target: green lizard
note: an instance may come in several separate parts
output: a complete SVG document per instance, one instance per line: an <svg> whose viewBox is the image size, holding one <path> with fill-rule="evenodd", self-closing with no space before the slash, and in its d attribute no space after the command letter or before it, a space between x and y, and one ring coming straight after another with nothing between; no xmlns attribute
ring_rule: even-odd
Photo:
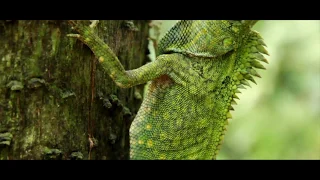
<svg viewBox="0 0 320 180"><path fill-rule="evenodd" d="M238 99L236 94L243 85L249 85L248 80L255 82L252 76L261 77L254 68L265 69L261 62L269 63L261 53L268 55L262 38L259 33L251 29L257 20L186 20L178 21L164 36L159 42L156 60L141 67L133 70L125 70L114 53L94 32L92 26L87 26L79 21L69 21L79 34L70 34L69 36L78 38L92 50L103 68L119 87L126 88L151 81L147 94L130 128L130 159L216 159L225 133L228 120L231 116L229 111L233 109L232 105L236 104L234 98Z"/></svg>

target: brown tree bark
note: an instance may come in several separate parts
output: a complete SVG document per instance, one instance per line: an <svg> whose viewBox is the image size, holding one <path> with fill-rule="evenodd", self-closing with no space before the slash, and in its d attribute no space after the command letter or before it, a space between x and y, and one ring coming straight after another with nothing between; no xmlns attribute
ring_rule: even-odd
<svg viewBox="0 0 320 180"><path fill-rule="evenodd" d="M74 33L67 21L49 20L0 20L0 159L128 159L129 145L128 129L142 101L143 85L134 88L122 89L116 87L112 80L103 72L89 48L76 39L68 37L65 34ZM108 21L100 21L95 30L114 51L126 69L134 69L148 62L148 48L149 21L139 21L112 20Z"/></svg>

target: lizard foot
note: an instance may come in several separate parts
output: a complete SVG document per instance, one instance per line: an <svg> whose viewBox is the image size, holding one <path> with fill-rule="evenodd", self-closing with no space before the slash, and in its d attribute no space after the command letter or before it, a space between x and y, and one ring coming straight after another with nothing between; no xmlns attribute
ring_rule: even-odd
<svg viewBox="0 0 320 180"><path fill-rule="evenodd" d="M79 34L67 34L68 37L80 38L82 36Z"/></svg>
<svg viewBox="0 0 320 180"><path fill-rule="evenodd" d="M89 26L90 28L94 29L99 22L99 20L91 20L90 19L91 23Z"/></svg>
<svg viewBox="0 0 320 180"><path fill-rule="evenodd" d="M76 38L84 42L85 44L86 39L88 39L93 33L93 29L96 25L99 22L94 21L90 26L83 25L85 24L79 21L73 20L72 20L67 21L71 24L72 28L73 29L79 33L77 34L67 34L68 37L71 37Z"/></svg>

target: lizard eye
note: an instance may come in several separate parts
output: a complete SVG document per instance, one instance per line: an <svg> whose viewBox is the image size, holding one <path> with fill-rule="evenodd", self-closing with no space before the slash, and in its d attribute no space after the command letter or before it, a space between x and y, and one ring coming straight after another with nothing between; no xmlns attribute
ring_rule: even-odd
<svg viewBox="0 0 320 180"><path fill-rule="evenodd" d="M226 48L230 47L233 43L233 38L225 38L223 41L223 46Z"/></svg>

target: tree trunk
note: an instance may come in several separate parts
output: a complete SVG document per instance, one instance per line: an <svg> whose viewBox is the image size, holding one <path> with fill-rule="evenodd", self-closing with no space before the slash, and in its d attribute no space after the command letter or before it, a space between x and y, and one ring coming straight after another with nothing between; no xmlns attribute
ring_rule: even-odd
<svg viewBox="0 0 320 180"><path fill-rule="evenodd" d="M142 101L143 85L127 89L121 89L115 86L112 80L102 70L90 49L75 38L67 37L66 34L74 33L67 21L49 20L45 21L1 20L0 27L0 159L129 159L129 138L128 133L129 127ZM100 21L96 28L96 32L114 51L126 69L134 69L148 62L148 48L149 21L129 21L121 20L115 21Z"/></svg>

